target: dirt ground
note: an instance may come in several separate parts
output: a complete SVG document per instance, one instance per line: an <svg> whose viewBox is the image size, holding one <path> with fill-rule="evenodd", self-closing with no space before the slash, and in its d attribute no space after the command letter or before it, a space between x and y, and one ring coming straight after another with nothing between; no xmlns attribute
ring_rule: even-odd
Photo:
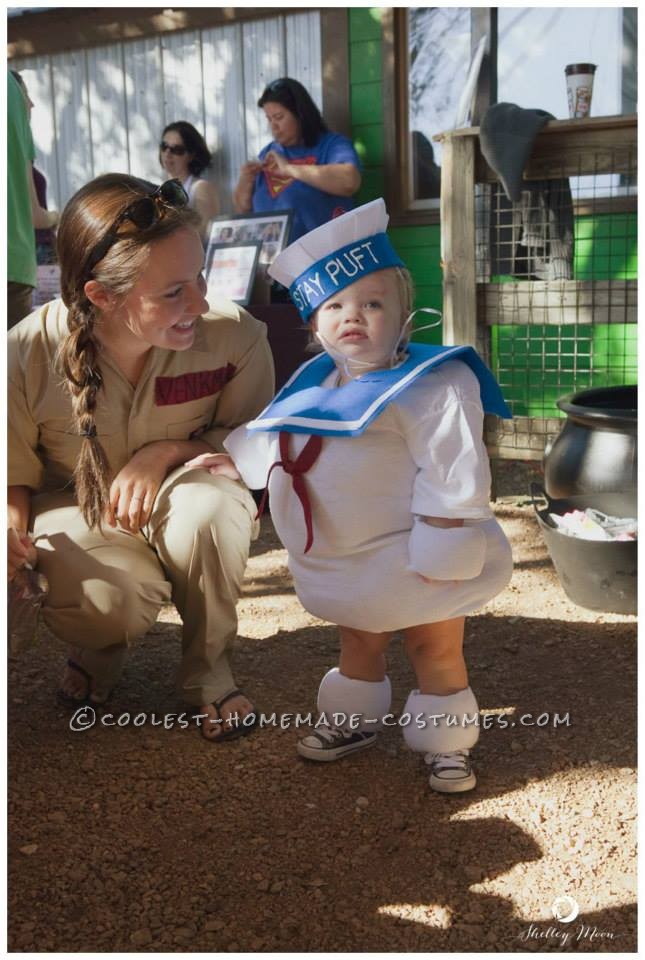
<svg viewBox="0 0 645 960"><path fill-rule="evenodd" d="M36 648L9 664L9 950L17 952L524 951L636 951L635 726L636 629L634 617L596 613L574 606L562 592L525 495L529 467L507 464L500 469L496 513L513 544L516 566L511 585L467 625L466 656L482 713L497 718L475 749L478 787L472 794L448 797L431 793L422 759L404 748L400 729L388 729L372 751L334 764L311 764L296 757L295 744L301 730L273 726L227 745L207 745L194 726L101 726L75 733L53 697L63 658L55 641L44 629ZM236 679L266 715L305 714L314 709L316 688L323 672L336 663L337 642L334 628L307 615L295 599L282 550L266 518L247 570L235 660ZM114 717L179 713L184 707L173 692L173 670L179 651L177 613L168 606L156 626L136 647L110 705ZM395 711L401 710L414 678L396 639L389 660ZM569 714L569 725L524 726L519 717ZM575 908L570 899L580 911L570 923L554 919L554 901L562 916Z"/></svg>

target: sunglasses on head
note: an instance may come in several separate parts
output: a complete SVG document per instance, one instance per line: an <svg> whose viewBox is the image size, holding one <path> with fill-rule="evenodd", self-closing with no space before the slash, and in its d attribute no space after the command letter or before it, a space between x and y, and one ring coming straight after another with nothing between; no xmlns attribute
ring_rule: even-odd
<svg viewBox="0 0 645 960"><path fill-rule="evenodd" d="M88 259L87 268L87 273L91 273L94 268L105 256L113 244L119 239L118 228L124 221L130 221L140 230L148 229L164 217L167 208L181 209L188 204L188 197L179 180L172 179L155 188L145 181L141 181L145 186L154 189L149 195L137 198L126 207L113 223L105 236L92 251Z"/></svg>
<svg viewBox="0 0 645 960"><path fill-rule="evenodd" d="M168 151L174 156L184 156L188 152L186 147L181 145L172 145L167 143L166 141L162 140L160 144L160 152L164 152Z"/></svg>

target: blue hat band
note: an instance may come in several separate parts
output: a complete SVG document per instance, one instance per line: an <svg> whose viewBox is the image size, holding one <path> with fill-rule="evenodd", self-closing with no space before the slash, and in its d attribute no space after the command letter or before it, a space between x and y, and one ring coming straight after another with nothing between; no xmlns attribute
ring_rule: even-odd
<svg viewBox="0 0 645 960"><path fill-rule="evenodd" d="M399 257L392 246L386 233L380 233L355 241L340 248L316 262L299 275L289 288L291 297L304 320L308 320L312 313L325 301L347 287L373 272L396 266L404 267L404 263Z"/></svg>

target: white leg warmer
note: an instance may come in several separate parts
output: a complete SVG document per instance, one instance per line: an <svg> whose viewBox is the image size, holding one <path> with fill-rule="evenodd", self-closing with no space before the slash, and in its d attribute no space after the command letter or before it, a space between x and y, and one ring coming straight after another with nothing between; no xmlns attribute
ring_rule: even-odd
<svg viewBox="0 0 645 960"><path fill-rule="evenodd" d="M403 728L404 739L409 748L415 751L425 753L444 753L473 747L479 738L478 713L478 705L472 690L468 687L454 694L443 696L428 694L420 694L418 690L413 690L409 695L404 708L404 714L410 714L411 720Z"/></svg>
<svg viewBox="0 0 645 960"><path fill-rule="evenodd" d="M391 685L387 676L381 682L375 682L351 679L341 674L338 668L333 668L323 677L319 689L317 703L319 712L325 714L329 723L344 729L359 730L367 732L376 732L382 728L381 722L365 723L366 720L380 720L389 711L391 702ZM350 727L349 718L353 715L362 718L353 722Z"/></svg>

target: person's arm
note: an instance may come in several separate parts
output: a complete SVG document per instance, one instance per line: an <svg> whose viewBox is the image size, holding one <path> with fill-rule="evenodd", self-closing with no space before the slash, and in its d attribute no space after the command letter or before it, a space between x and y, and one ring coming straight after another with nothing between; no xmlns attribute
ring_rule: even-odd
<svg viewBox="0 0 645 960"><path fill-rule="evenodd" d="M117 525L135 534L150 518L159 488L171 470L202 455L224 452L223 441L233 428L251 419L264 408L273 395L274 384L272 355L268 345L265 325L242 312L240 338L243 345L246 338L247 346L235 363L235 372L232 378L222 389L218 399L214 422L199 438L192 440L173 439L154 441L140 448L112 481L107 521L111 527Z"/></svg>
<svg viewBox="0 0 645 960"><path fill-rule="evenodd" d="M168 474L176 467L201 454L212 453L212 447L206 442L198 439L192 440L169 439L150 442L140 448L117 474L110 486L110 497L106 513L106 522L113 528L118 526L131 533L136 533L150 518L159 489Z"/></svg>
<svg viewBox="0 0 645 960"><path fill-rule="evenodd" d="M8 575L11 580L17 570L27 563L35 565L36 553L28 535L32 492L40 489L45 470L38 454L39 430L26 396L23 372L25 365L37 370L43 354L22 354L16 327L9 333L8 348L7 420L8 444L7 468L8 498L7 522L8 528Z"/></svg>
<svg viewBox="0 0 645 960"><path fill-rule="evenodd" d="M13 485L8 487L8 525L19 531L27 532L29 526L29 522L31 505L31 492L29 487L22 485Z"/></svg>
<svg viewBox="0 0 645 960"><path fill-rule="evenodd" d="M33 179L32 168L31 162L27 163L27 175L30 195L32 214L32 222L35 229L51 229L57 225L59 217L58 211L54 210L48 211L41 207L39 203Z"/></svg>
<svg viewBox="0 0 645 960"><path fill-rule="evenodd" d="M282 155L274 151L270 151L267 155L266 160L267 167L282 176L292 178L327 193L338 196L350 197L361 187L361 175L357 167L351 162L320 164L296 164L288 162Z"/></svg>
<svg viewBox="0 0 645 960"><path fill-rule="evenodd" d="M409 450L418 470L414 483L411 509L414 519L409 545L410 568L426 578L441 580L464 580L479 576L485 560L486 538L477 521L489 519L492 515L489 502L490 476L488 457L483 441L483 415L477 378L465 364L455 361L427 375L425 397L419 392L419 410L426 410L417 422L410 416L411 425L406 435Z"/></svg>
<svg viewBox="0 0 645 960"><path fill-rule="evenodd" d="M199 215L201 220L201 234L205 235L212 220L218 216L220 207L217 190L213 183L206 180L201 180L195 186L193 193L192 203L193 207Z"/></svg>
<svg viewBox="0 0 645 960"><path fill-rule="evenodd" d="M28 564L34 567L37 559L36 551L28 534L31 504L31 492L28 487L21 485L13 485L8 487L8 507L7 511L8 533L8 579L12 580L18 570Z"/></svg>
<svg viewBox="0 0 645 960"><path fill-rule="evenodd" d="M233 203L235 212L241 214L251 212L252 208L252 201L255 178L262 169L262 164L257 161L249 161L242 166L238 182L233 193Z"/></svg>

